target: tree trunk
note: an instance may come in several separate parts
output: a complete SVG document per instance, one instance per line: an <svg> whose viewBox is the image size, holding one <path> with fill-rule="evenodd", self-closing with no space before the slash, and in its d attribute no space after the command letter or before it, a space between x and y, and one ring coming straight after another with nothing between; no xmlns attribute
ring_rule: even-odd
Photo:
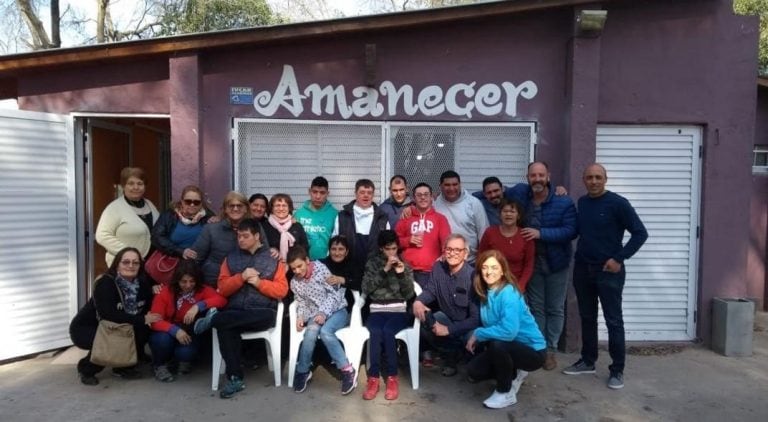
<svg viewBox="0 0 768 422"><path fill-rule="evenodd" d="M32 39L31 49L36 50L50 48L51 44L47 33L42 23L36 14L31 4L31 0L16 0L19 11L23 18L30 32Z"/></svg>
<svg viewBox="0 0 768 422"><path fill-rule="evenodd" d="M58 48L61 46L60 31L60 19L59 0L50 0L50 13L51 35L51 48Z"/></svg>
<svg viewBox="0 0 768 422"><path fill-rule="evenodd" d="M97 43L104 43L106 40L105 22L107 13L107 9L109 4L109 0L96 0L97 4L97 22L96 39Z"/></svg>

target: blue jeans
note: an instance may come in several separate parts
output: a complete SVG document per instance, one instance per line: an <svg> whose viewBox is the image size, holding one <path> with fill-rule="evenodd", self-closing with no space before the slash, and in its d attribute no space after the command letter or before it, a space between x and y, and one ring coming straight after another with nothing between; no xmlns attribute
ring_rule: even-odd
<svg viewBox="0 0 768 422"><path fill-rule="evenodd" d="M296 369L296 373L304 373L309 372L313 355L318 335L325 346L331 358L339 369L343 369L349 363L341 343L334 333L348 324L349 318L346 308L342 308L328 317L323 325L318 325L311 317L304 329L304 336L300 347Z"/></svg>
<svg viewBox="0 0 768 422"><path fill-rule="evenodd" d="M192 341L189 345L184 345L178 342L177 338L166 332L153 331L150 336L149 343L152 352L153 366L156 367L166 365L174 356L177 362L190 362L197 356L198 342L195 336L192 337Z"/></svg>
<svg viewBox="0 0 768 422"><path fill-rule="evenodd" d="M446 366L455 367L463 352L466 342L469 338L473 330L471 330L459 336L450 333L448 336L438 336L433 333L431 329L427 327L425 323L421 323L421 334L428 344L443 355L446 360ZM451 319L444 313L440 311L433 313L435 321L447 326L451 324Z"/></svg>
<svg viewBox="0 0 768 422"><path fill-rule="evenodd" d="M411 316L405 312L373 312L368 318L366 325L370 333L369 343L370 365L367 372L369 377L379 377L381 365L380 359L383 351L386 361L386 376L393 376L397 375L397 346L395 336L397 333L408 326L410 321Z"/></svg>
<svg viewBox="0 0 768 422"><path fill-rule="evenodd" d="M564 325L564 307L567 290L567 282L568 268L549 274L542 274L539 270L534 272L526 288L526 293L531 311L541 332L545 338L549 350L556 350Z"/></svg>
<svg viewBox="0 0 768 422"><path fill-rule="evenodd" d="M602 270L603 265L576 263L574 267L574 286L578 302L582 334L582 360L589 365L594 365L598 357L598 337L597 333L598 299L599 299L608 331L609 341L609 353L613 362L609 367L611 373L622 373L625 365L625 336L622 311L622 294L625 281L625 270L623 264L621 271L617 273L606 272Z"/></svg>

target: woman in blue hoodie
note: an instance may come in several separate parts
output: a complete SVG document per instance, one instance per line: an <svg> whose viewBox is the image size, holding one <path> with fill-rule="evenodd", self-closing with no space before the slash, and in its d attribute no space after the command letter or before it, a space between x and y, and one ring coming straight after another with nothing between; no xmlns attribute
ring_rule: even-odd
<svg viewBox="0 0 768 422"><path fill-rule="evenodd" d="M474 331L467 343L466 349L475 355L468 367L468 373L471 380L482 380L494 378L497 384L494 393L483 402L486 407L499 409L517 403L517 393L528 371L532 371L541 368L546 356L546 343L509 269L509 265L501 252L492 249L483 252L478 256L474 284L475 290L481 302L480 310L482 325ZM481 353L478 342L485 346Z"/></svg>

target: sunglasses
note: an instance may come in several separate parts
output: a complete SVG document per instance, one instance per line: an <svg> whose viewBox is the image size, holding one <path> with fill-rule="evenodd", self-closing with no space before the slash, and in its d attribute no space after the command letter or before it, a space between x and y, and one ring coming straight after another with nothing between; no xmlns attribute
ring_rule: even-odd
<svg viewBox="0 0 768 422"><path fill-rule="evenodd" d="M138 266L142 263L139 261L125 260L121 260L120 263L121 265L128 266Z"/></svg>
<svg viewBox="0 0 768 422"><path fill-rule="evenodd" d="M200 200L187 199L183 199L183 203L186 205L191 206L200 206L202 203L202 201Z"/></svg>

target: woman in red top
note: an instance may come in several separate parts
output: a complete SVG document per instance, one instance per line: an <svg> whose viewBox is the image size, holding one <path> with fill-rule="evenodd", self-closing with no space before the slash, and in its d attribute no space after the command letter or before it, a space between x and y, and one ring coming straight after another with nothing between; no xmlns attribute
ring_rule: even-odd
<svg viewBox="0 0 768 422"><path fill-rule="evenodd" d="M491 226L484 232L477 253L492 249L499 250L508 261L511 271L517 280L517 284L521 292L525 292L525 288L533 273L535 254L535 243L524 239L520 232L520 225L524 218L522 207L518 202L503 198L500 204L500 213L501 225Z"/></svg>
<svg viewBox="0 0 768 422"><path fill-rule="evenodd" d="M226 305L226 299L209 286L204 284L202 273L194 260L181 260L178 265L169 285L164 287L154 298L152 303L151 312L161 315L161 319L151 324L152 332L149 343L152 353L155 377L159 382L173 382L174 377L168 368L168 363L175 357L180 374L188 373L191 368L191 362L196 356L198 345L192 328L196 319L209 309L220 308Z"/></svg>

